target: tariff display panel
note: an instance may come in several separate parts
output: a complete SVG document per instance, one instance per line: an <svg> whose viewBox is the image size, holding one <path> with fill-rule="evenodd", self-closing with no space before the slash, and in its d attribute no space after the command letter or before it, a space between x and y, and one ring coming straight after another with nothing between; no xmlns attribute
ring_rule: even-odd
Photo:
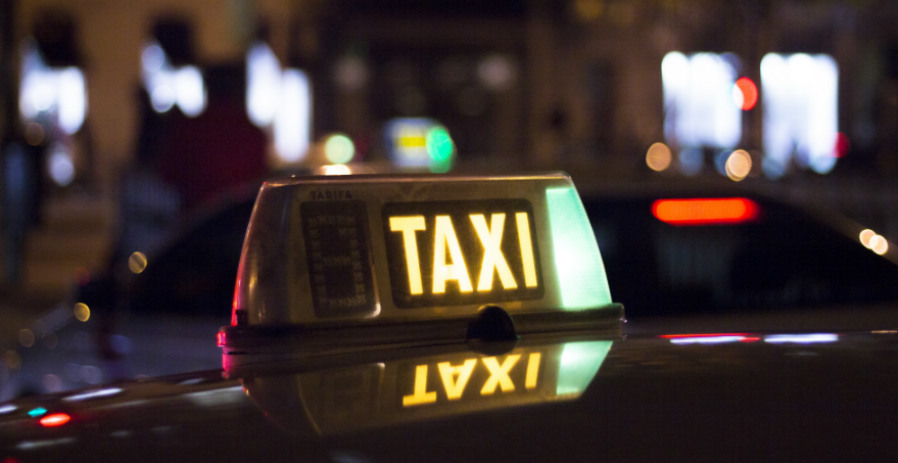
<svg viewBox="0 0 898 463"><path fill-rule="evenodd" d="M370 256L370 244L366 207L364 201L330 201L326 202L304 202L301 206L301 215L307 255L309 276L316 317L330 317L374 313L376 303Z"/></svg>

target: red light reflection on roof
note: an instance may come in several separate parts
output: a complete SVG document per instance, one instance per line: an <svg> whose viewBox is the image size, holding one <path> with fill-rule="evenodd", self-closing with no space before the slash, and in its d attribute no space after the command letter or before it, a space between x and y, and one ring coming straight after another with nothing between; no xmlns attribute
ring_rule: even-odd
<svg viewBox="0 0 898 463"><path fill-rule="evenodd" d="M745 343L750 343L760 341L761 337L748 333L702 333L698 334L680 334L660 335L659 338L668 339L671 343L678 344L718 344L738 342Z"/></svg>
<svg viewBox="0 0 898 463"><path fill-rule="evenodd" d="M668 199L656 200L652 205L652 213L659 220L672 225L701 225L734 224L751 221L757 218L760 209L757 203L750 199L738 198L706 198L684 199Z"/></svg>
<svg viewBox="0 0 898 463"><path fill-rule="evenodd" d="M61 426L67 423L71 420L71 416L65 413L59 413L49 414L40 419L39 423L45 427L54 427Z"/></svg>

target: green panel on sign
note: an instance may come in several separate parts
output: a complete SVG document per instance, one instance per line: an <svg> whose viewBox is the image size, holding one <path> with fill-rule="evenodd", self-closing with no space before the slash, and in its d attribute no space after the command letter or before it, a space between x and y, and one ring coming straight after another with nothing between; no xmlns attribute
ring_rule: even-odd
<svg viewBox="0 0 898 463"><path fill-rule="evenodd" d="M593 379L606 357L612 345L613 341L590 341L584 342L567 343L564 347L561 356L556 391L557 395L579 394L583 392Z"/></svg>
<svg viewBox="0 0 898 463"><path fill-rule="evenodd" d="M603 262L594 236L593 229L575 189L568 187L562 188L550 188L546 191L556 270L563 308L567 310L580 310L598 307L612 302Z"/></svg>

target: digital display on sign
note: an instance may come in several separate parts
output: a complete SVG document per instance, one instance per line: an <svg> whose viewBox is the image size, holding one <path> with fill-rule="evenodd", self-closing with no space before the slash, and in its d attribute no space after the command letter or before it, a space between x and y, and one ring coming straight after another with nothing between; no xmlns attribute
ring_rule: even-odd
<svg viewBox="0 0 898 463"><path fill-rule="evenodd" d="M532 204L524 199L492 199L490 200L407 202L387 203L382 211L394 304L400 308L406 308L533 299L541 298L544 291L540 267Z"/></svg>
<svg viewBox="0 0 898 463"><path fill-rule="evenodd" d="M377 305L375 295L370 256L370 242L366 209L364 201L313 201L301 203L301 214L307 254L309 275L316 316L323 317L369 314L375 313Z"/></svg>

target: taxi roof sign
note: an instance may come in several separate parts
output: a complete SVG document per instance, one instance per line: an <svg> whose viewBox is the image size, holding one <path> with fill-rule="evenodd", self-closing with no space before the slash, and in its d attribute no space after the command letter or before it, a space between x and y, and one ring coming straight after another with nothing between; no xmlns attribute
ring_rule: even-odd
<svg viewBox="0 0 898 463"><path fill-rule="evenodd" d="M619 314L620 306L612 303L602 259L589 222L572 181L563 173L533 175L476 177L422 175L406 176L367 175L332 177L294 177L266 182L259 192L245 240L237 278L231 324L233 329L363 325L470 318L485 306L499 306L514 318L527 313L558 313L602 309Z"/></svg>

